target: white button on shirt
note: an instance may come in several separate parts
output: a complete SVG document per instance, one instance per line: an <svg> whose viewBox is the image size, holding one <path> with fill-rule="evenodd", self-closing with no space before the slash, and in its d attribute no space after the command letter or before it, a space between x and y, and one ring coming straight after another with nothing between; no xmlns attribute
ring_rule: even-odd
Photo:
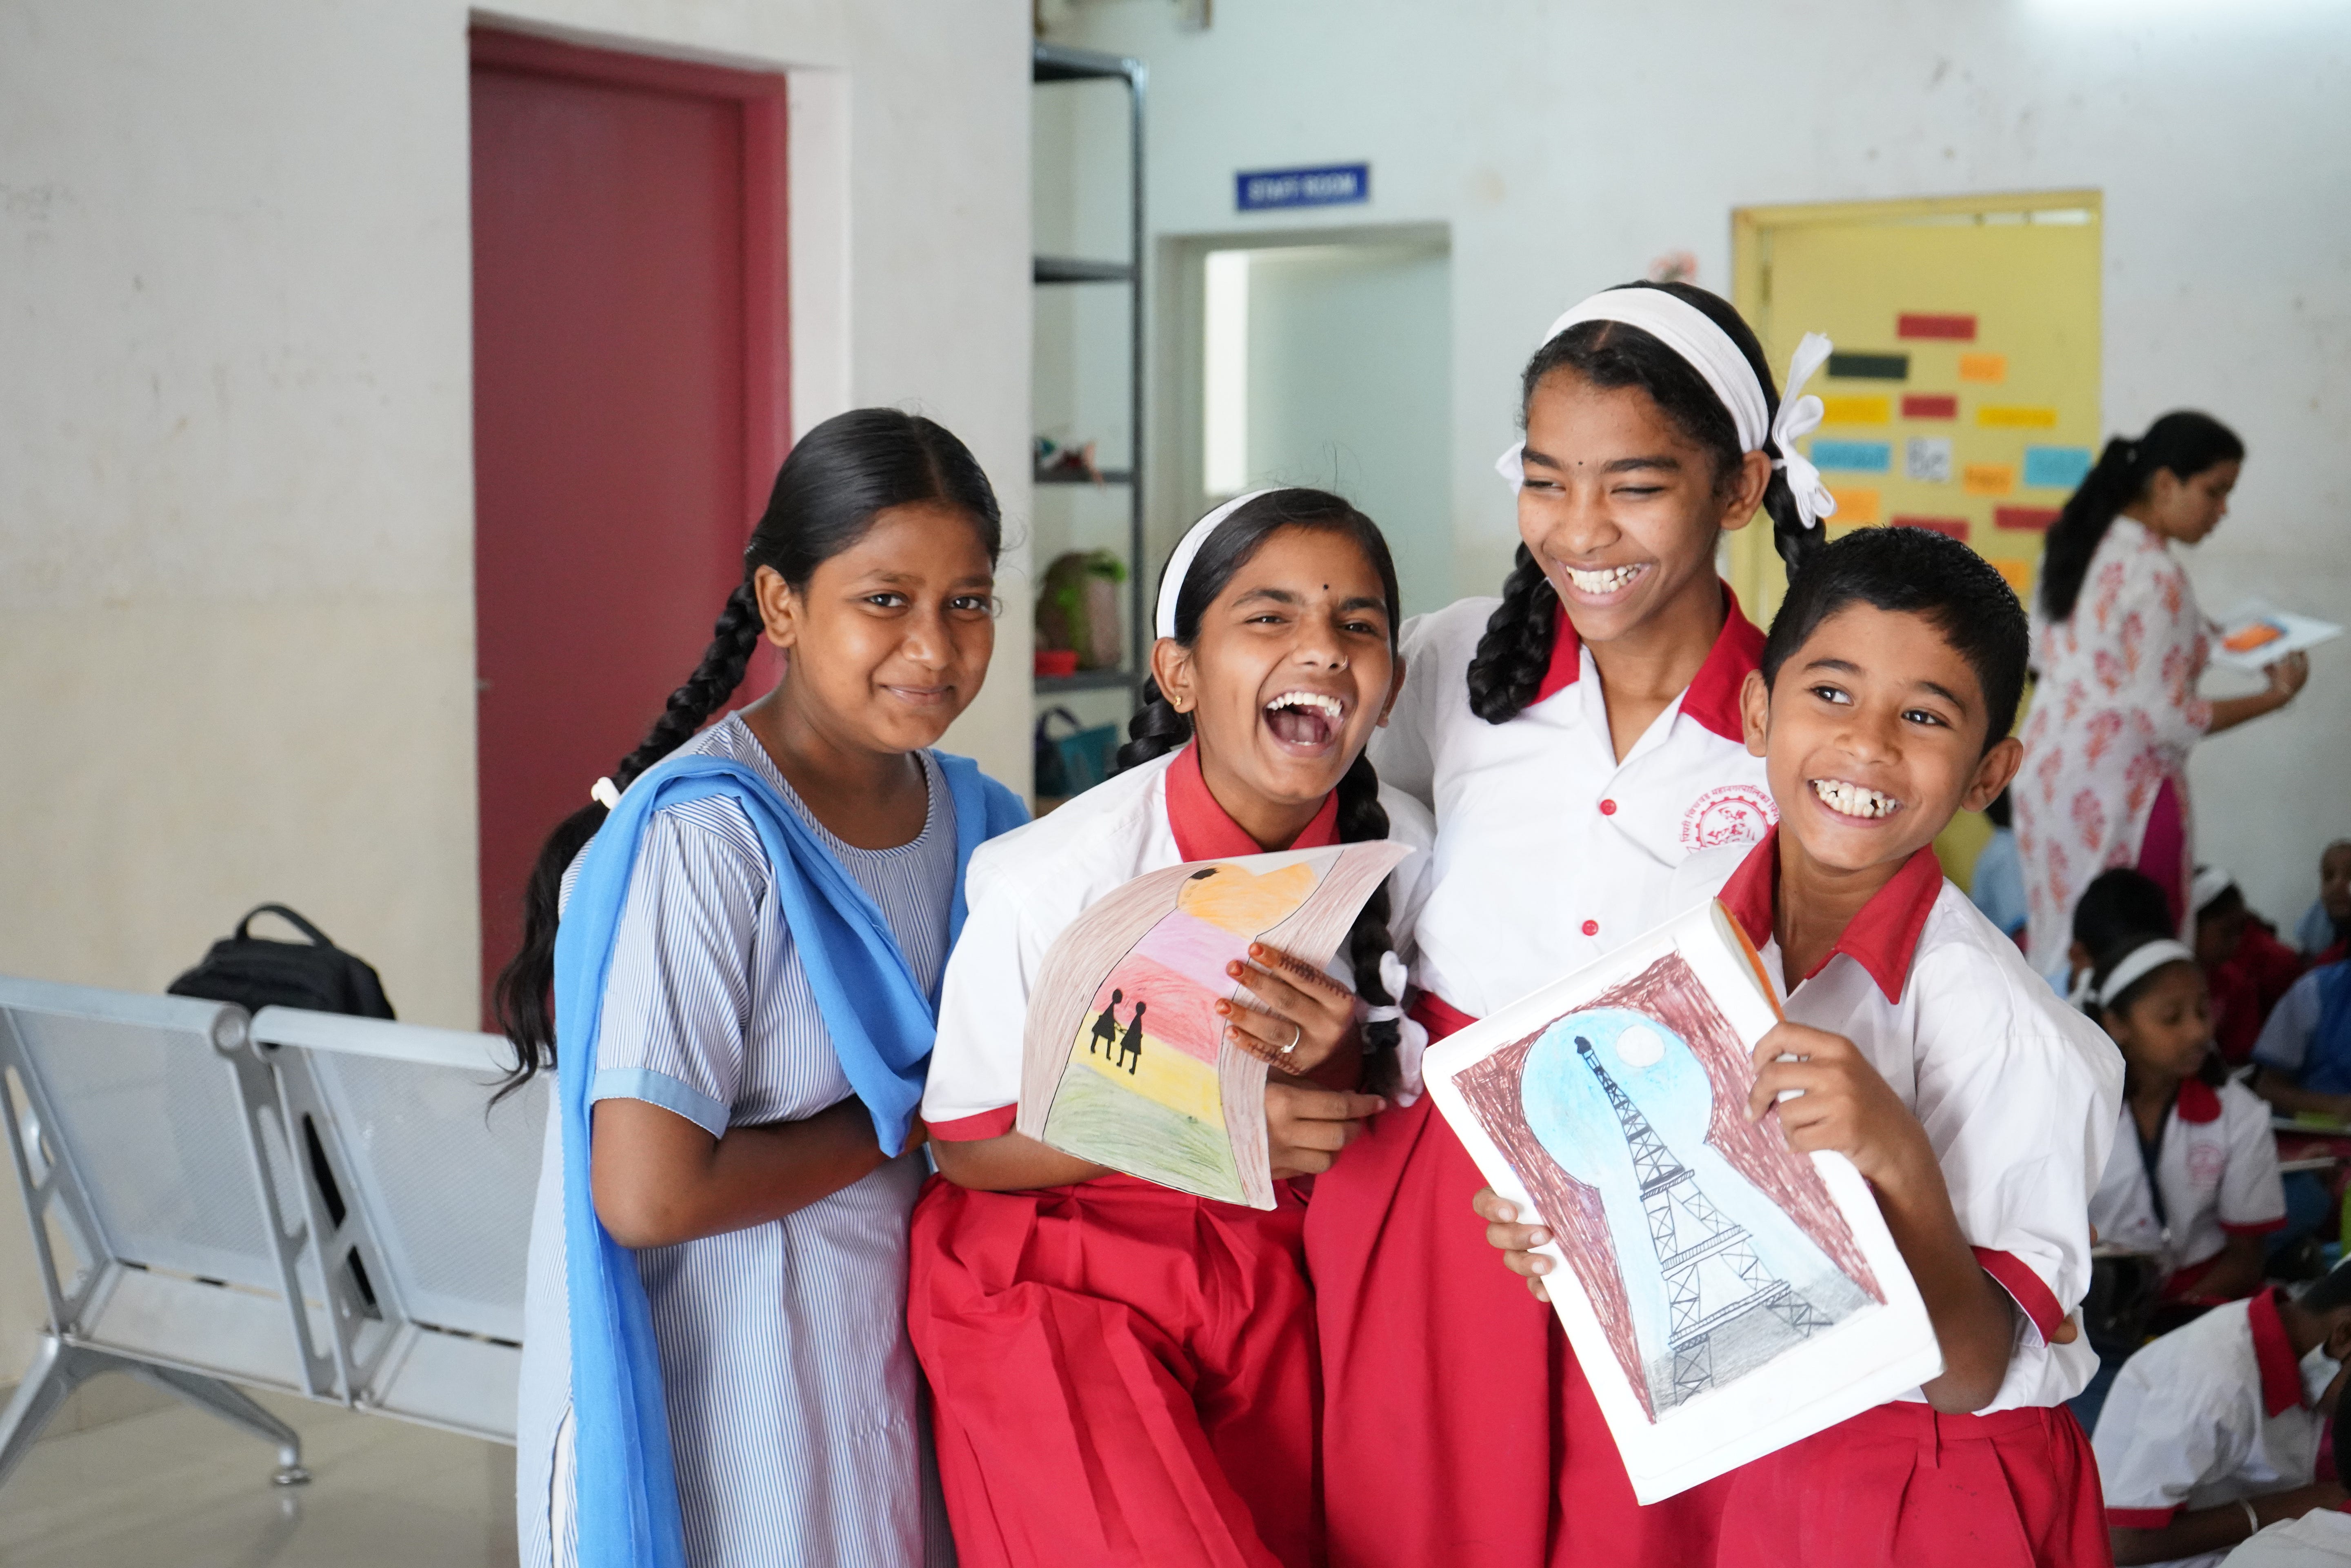
<svg viewBox="0 0 2351 1568"><path fill-rule="evenodd" d="M2200 1081L2183 1082L2174 1105L2167 1113L2155 1166L2164 1211L2159 1218L2133 1115L2126 1103L2120 1111L2116 1141L2091 1205L2091 1220L2102 1239L2159 1256L2166 1276L2219 1255L2231 1234L2262 1234L2283 1228L2285 1203L2268 1105L2239 1083L2229 1082L2217 1092Z"/></svg>
<svg viewBox="0 0 2351 1568"><path fill-rule="evenodd" d="M2137 1352L2122 1367L2105 1402L2093 1439L2110 1526L2159 1530L2179 1513L2308 1484L2314 1480L2323 1417L2304 1402L2298 1362L2280 1320L2273 1291L2224 1304ZM2201 1568L2222 1562L2222 1552L2173 1560L2173 1568Z"/></svg>
<svg viewBox="0 0 2351 1568"><path fill-rule="evenodd" d="M1418 983L1468 1016L1481 1017L1647 931L1676 912L1667 893L1672 871L1698 849L1754 842L1776 820L1760 759L1748 755L1740 737L1738 692L1759 657L1763 636L1729 601L1726 623L1699 674L1619 761L1596 666L1562 616L1543 694L1510 722L1490 725L1469 710L1466 672L1499 600L1479 597L1406 622L1400 639L1410 667L1405 689L1371 751L1383 780L1412 794L1433 810L1437 830L1429 899L1420 916Z"/></svg>
<svg viewBox="0 0 2351 1568"><path fill-rule="evenodd" d="M2119 1054L2098 1027L2054 996L2017 949L1941 873L1930 849L1923 849L1857 914L1821 969L1788 990L1773 932L1777 832L1746 853L1721 850L1693 859L1674 886L1685 905L1715 892L1755 943L1789 1019L1852 1040L1921 1124L1940 1166L1960 1230L1986 1270L2014 1298L2022 1312L2006 1376L1986 1411L2060 1404L2087 1386L2098 1360L2084 1336L2061 1345L2049 1338L2086 1293L2091 1274L2088 1198L2115 1134L2124 1072Z"/></svg>

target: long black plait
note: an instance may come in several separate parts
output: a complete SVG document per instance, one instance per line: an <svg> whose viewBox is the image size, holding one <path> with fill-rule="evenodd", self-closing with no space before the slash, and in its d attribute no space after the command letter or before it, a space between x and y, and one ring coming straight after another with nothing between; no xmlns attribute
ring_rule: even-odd
<svg viewBox="0 0 2351 1568"><path fill-rule="evenodd" d="M551 991L562 879L569 865L602 824L608 813L601 803L591 802L565 819L544 844L525 888L523 944L495 982L494 998L500 1027L516 1050L517 1066L500 1085L493 1103L521 1088L536 1073L555 1065L555 1027ZM625 789L643 773L685 744L739 687L764 628L748 582L731 593L714 626L713 639L694 673L671 695L642 743L619 763L612 777L617 788Z"/></svg>
<svg viewBox="0 0 2351 1568"><path fill-rule="evenodd" d="M1144 705L1129 722L1129 740L1117 750L1113 771L1123 772L1177 749L1192 737L1193 727L1189 717L1175 709L1162 695L1155 678L1146 677L1141 692Z"/></svg>
<svg viewBox="0 0 2351 1568"><path fill-rule="evenodd" d="M1372 1008L1393 1006L1400 999L1389 994L1380 975L1381 959L1394 946L1389 925L1391 904L1388 881L1384 878L1358 913L1347 939L1355 992ZM1366 753L1360 753L1337 787L1339 841L1348 843L1385 840L1391 825L1380 800L1376 771ZM1392 1020L1366 1024L1363 1085L1367 1092L1392 1093L1398 1081L1397 1049L1401 1035L1400 1023Z"/></svg>
<svg viewBox="0 0 2351 1568"><path fill-rule="evenodd" d="M1518 549L1512 571L1505 581L1501 602L1490 618L1468 667L1467 677L1471 711L1489 724L1502 724L1517 716L1534 700L1552 657L1555 640L1559 603L1555 590L1523 543Z"/></svg>

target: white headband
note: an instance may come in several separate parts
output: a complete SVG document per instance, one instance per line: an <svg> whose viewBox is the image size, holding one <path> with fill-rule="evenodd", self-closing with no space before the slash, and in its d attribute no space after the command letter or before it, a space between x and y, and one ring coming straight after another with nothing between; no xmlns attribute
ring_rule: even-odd
<svg viewBox="0 0 2351 1568"><path fill-rule="evenodd" d="M2190 910L2199 912L2233 885L2233 878L2226 869L2216 865L2206 865L2198 869L2192 881L2190 897Z"/></svg>
<svg viewBox="0 0 2351 1568"><path fill-rule="evenodd" d="M1768 401L1750 363L1725 331L1704 312L1662 288L1625 287L1605 290L1581 302L1556 319L1543 337L1546 344L1571 327L1592 320L1615 320L1650 332L1699 371L1730 416L1742 451L1757 451L1771 441L1782 455L1772 465L1785 470L1802 525L1810 528L1835 511L1835 503L1810 459L1796 450L1793 442L1818 428L1825 413L1820 398L1801 392L1829 357L1834 345L1821 333L1806 333L1792 357L1785 392L1776 419L1767 419ZM1496 469L1515 489L1524 483L1521 442L1513 444L1496 461Z"/></svg>
<svg viewBox="0 0 2351 1568"><path fill-rule="evenodd" d="M2176 962L2195 962L2194 952L2179 942L2166 938L2148 942L2121 958L2102 983L2092 987L2085 999L2091 1007L2103 1009L2110 999L2121 995L2128 987L2156 968Z"/></svg>
<svg viewBox="0 0 2351 1568"><path fill-rule="evenodd" d="M1155 636L1171 639L1176 636L1176 607L1186 576L1199 550L1221 523L1241 507L1284 486L1255 490L1228 500L1206 515L1186 532L1165 565L1155 606Z"/></svg>

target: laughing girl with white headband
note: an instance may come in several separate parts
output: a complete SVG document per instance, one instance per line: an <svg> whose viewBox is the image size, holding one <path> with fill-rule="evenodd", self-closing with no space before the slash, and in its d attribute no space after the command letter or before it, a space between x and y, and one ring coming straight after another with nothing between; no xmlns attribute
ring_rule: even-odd
<svg viewBox="0 0 2351 1568"><path fill-rule="evenodd" d="M2153 935L2126 940L2098 964L2084 1009L2113 1038L2126 1064L2121 1121L2112 1154L2091 1204L2091 1222L2102 1240L2157 1254L2162 1262L2165 1300L2224 1301L2249 1295L2262 1284L2263 1239L2286 1224L2286 1206L2268 1106L2248 1088L2231 1080L2216 1050L2204 973L2190 949L2176 940Z"/></svg>
<svg viewBox="0 0 2351 1568"><path fill-rule="evenodd" d="M1638 936L1670 913L1672 872L1693 851L1759 840L1775 819L1761 760L1746 753L1737 696L1764 643L1713 567L1720 537L1765 509L1792 567L1834 505L1792 442L1820 422L1817 398L1780 404L1757 339L1727 301L1675 283L1597 293L1556 320L1522 374L1524 438L1497 465L1517 492L1521 548L1500 600L1469 599L1407 624L1401 643L1414 675L1374 751L1381 774L1435 810L1435 885L1418 927L1421 1022L1439 1037ZM1500 1568L1710 1562L1718 1507L1708 1488L1639 1509L1604 1421L1551 1311L1492 1265L1469 1207L1483 1180L1453 1134L1425 1103L1385 1113L1318 1185L1306 1228L1325 1366L1324 1469L1333 1568L1468 1562ZM1807 336L1790 368L1792 393L1827 357L1828 340Z"/></svg>
<svg viewBox="0 0 2351 1568"><path fill-rule="evenodd" d="M941 1175L915 1211L910 1304L911 1335L933 1386L942 1479L963 1568L1095 1568L1104 1563L1302 1568L1323 1563L1317 1473L1315 1336L1302 1256L1302 1200L1283 1180L1272 1212L1196 1197L1062 1154L1014 1131L1029 991L1054 939L1086 907L1140 874L1180 862L1392 837L1426 849L1432 828L1417 802L1381 785L1363 752L1402 685L1396 574L1377 528L1336 496L1296 487L1253 493L1209 514L1186 536L1163 576L1148 701L1113 779L982 850L973 867L971 913L950 964L924 1108ZM1275 1177L1317 1174L1417 1069L1400 1009L1426 856L1416 853L1374 894L1328 974L1259 946L1230 971L1261 1007L1218 1006L1235 1043L1271 1062L1265 1099ZM1113 998L1113 1024L1142 1031Z"/></svg>

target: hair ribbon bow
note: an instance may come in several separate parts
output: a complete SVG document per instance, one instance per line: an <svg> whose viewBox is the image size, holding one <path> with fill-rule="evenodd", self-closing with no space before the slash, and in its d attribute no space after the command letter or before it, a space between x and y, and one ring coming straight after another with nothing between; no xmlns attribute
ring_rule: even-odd
<svg viewBox="0 0 2351 1568"><path fill-rule="evenodd" d="M1801 391L1827 361L1834 350L1830 338L1813 331L1803 336L1791 360L1784 392L1771 432L1781 455L1772 465L1784 470L1801 520L1807 528L1818 527L1821 520L1834 514L1837 504L1811 459L1796 449L1795 441L1814 432L1824 421L1824 404L1819 396Z"/></svg>

